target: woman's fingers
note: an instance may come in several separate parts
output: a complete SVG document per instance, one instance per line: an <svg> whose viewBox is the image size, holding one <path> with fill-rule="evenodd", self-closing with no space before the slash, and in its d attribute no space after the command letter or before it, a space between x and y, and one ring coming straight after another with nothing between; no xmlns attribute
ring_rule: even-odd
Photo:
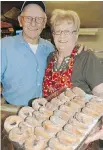
<svg viewBox="0 0 103 150"><path fill-rule="evenodd" d="M89 143L99 139L103 139L103 129L101 129L101 130L92 135L93 136L88 137L86 141L85 140L85 144L89 144Z"/></svg>

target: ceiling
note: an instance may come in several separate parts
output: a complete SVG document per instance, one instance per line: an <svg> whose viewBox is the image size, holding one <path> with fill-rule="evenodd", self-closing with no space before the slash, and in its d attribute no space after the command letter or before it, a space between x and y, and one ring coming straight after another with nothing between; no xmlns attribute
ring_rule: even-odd
<svg viewBox="0 0 103 150"><path fill-rule="evenodd" d="M76 11L80 17L81 23L81 27L84 28L103 28L103 1L45 1L47 13L48 19L50 18L51 12L55 9L66 9L66 10L68 9ZM2 18L4 14L11 9L13 8L11 7L15 7L20 9L23 2L24 1L1 1L1 8Z"/></svg>

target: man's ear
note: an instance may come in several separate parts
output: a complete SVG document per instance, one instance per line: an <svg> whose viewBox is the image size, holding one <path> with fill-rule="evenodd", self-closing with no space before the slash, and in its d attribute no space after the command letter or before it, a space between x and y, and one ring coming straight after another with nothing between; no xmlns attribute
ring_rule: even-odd
<svg viewBox="0 0 103 150"><path fill-rule="evenodd" d="M20 16L18 16L18 18L19 26L22 27L22 21Z"/></svg>

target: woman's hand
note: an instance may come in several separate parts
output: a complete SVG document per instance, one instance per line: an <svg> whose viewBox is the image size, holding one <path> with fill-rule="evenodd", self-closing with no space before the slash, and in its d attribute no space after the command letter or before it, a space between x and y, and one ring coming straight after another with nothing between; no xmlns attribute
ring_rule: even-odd
<svg viewBox="0 0 103 150"><path fill-rule="evenodd" d="M86 141L85 140L85 144L89 144L91 142L95 141L99 139L103 140L103 126L102 124L102 128L98 131L92 135L88 137Z"/></svg>

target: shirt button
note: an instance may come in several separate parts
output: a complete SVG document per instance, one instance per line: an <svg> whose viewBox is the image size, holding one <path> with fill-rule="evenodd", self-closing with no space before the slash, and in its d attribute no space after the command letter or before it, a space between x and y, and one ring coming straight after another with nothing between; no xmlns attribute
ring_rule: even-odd
<svg viewBox="0 0 103 150"><path fill-rule="evenodd" d="M39 72L39 69L37 69L37 72Z"/></svg>

